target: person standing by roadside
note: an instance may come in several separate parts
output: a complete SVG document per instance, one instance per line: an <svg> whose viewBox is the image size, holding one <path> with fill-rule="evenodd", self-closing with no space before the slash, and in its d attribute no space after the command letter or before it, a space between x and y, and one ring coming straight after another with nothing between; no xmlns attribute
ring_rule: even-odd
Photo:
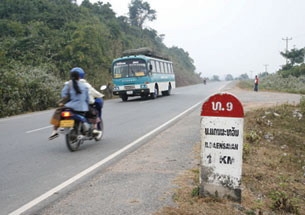
<svg viewBox="0 0 305 215"><path fill-rule="evenodd" d="M254 84L254 91L258 92L256 91L258 91L258 87L259 81L257 74L255 77Z"/></svg>

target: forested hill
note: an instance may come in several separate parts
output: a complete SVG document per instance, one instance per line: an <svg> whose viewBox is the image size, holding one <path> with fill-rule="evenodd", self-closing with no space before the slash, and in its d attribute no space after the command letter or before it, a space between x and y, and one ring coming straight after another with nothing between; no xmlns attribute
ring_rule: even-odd
<svg viewBox="0 0 305 215"><path fill-rule="evenodd" d="M199 75L195 73L194 63L188 52L178 47L166 47L157 31L153 29L143 28L132 24L129 17L117 17L110 4L100 2L92 4L88 0L84 0L80 6L72 0L0 0L0 76L0 117L12 115L30 111L43 110L54 106L58 99L60 90L65 80L69 79L69 71L72 67L79 66L84 68L87 74L86 78L96 87L111 81L109 70L112 60L120 56L124 50L142 47L150 47L155 51L170 58L174 63L176 75L177 86L182 86L199 82ZM143 1L137 0L138 3Z"/></svg>

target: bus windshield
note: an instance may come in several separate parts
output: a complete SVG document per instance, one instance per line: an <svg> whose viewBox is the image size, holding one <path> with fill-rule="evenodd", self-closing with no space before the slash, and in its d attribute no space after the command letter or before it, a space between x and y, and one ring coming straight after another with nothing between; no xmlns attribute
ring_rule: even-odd
<svg viewBox="0 0 305 215"><path fill-rule="evenodd" d="M116 78L138 77L144 76L147 74L146 63L145 61L140 59L135 59L137 60L125 60L114 63L113 68L113 77Z"/></svg>

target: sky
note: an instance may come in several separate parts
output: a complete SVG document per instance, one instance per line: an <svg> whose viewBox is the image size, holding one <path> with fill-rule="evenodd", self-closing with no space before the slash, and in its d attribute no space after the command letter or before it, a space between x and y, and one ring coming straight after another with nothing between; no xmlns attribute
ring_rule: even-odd
<svg viewBox="0 0 305 215"><path fill-rule="evenodd" d="M305 47L305 0L172 0L143 0L143 2L148 2L152 9L156 10L157 19L151 22L146 22L145 26L153 29L157 31L159 35L164 34L164 42L167 47L175 46L181 48L188 53L193 60L196 67L196 72L200 72L202 77L211 77L216 74L223 80L228 73L238 78L241 74L246 74L251 78L263 72L274 73L280 69L281 65L284 65L286 61L279 53L286 50L288 44L288 50L294 48L299 49ZM128 6L132 0L102 0L103 4L109 2L117 16L128 16ZM90 0L91 4L99 0Z"/></svg>

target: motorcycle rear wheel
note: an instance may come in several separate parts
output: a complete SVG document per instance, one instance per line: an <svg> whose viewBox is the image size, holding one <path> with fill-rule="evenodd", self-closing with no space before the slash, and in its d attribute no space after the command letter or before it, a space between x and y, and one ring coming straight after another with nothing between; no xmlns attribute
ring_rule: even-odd
<svg viewBox="0 0 305 215"><path fill-rule="evenodd" d="M68 149L72 152L76 151L78 150L80 145L82 141L83 140L79 140L78 137L80 133L81 125L80 123L76 123L74 126L74 128L70 130L71 131L67 134L66 135L66 144Z"/></svg>

